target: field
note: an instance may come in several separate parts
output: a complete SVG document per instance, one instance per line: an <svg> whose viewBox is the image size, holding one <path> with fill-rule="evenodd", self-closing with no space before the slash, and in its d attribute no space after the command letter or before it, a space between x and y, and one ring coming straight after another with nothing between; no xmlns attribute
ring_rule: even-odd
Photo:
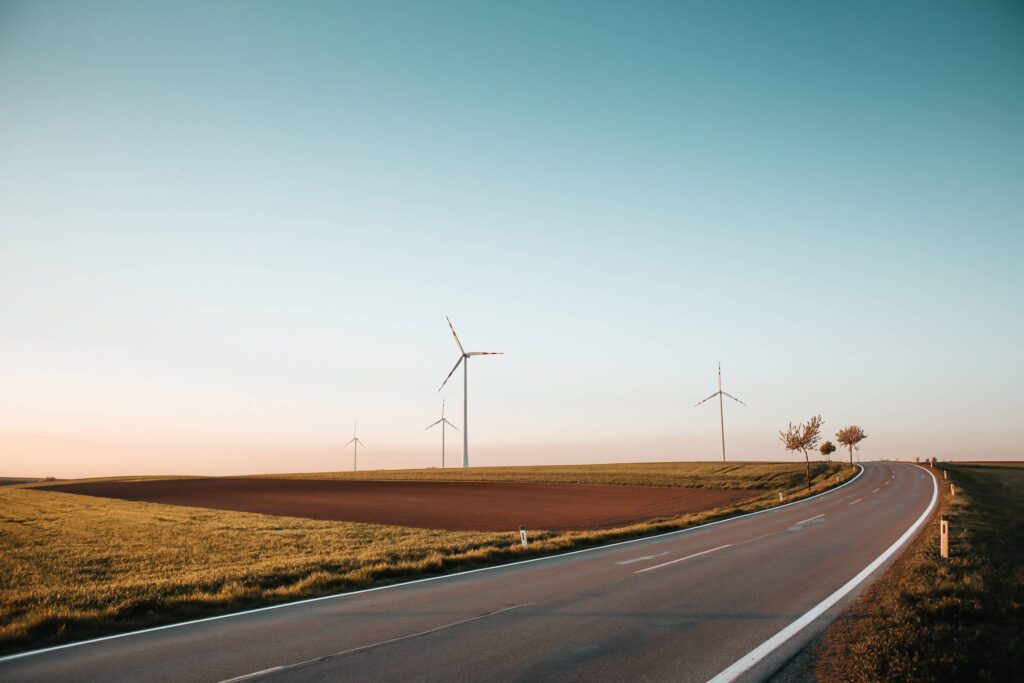
<svg viewBox="0 0 1024 683"><path fill-rule="evenodd" d="M510 531L524 524L527 528L564 531L609 528L660 518L669 518L741 502L757 495L757 491L600 485L463 481L384 481L323 479L233 478L200 478L131 482L101 482L49 486L39 490L216 509L318 519L462 531Z"/></svg>
<svg viewBox="0 0 1024 683"><path fill-rule="evenodd" d="M939 514L880 580L826 631L818 653L817 680L870 681L1024 681L1024 495L1024 465L939 464L939 470L948 468L950 480L940 480L942 495ZM950 521L950 560L938 557L938 529L939 515ZM958 486L957 496L950 496L948 481Z"/></svg>
<svg viewBox="0 0 1024 683"><path fill-rule="evenodd" d="M329 479L391 481L411 480L420 481L468 481L513 482L705 488L737 490L754 489L786 491L800 487L806 480L804 471L789 463L742 463L689 462L685 463L646 463L542 466L428 469L261 475L272 478Z"/></svg>
<svg viewBox="0 0 1024 683"><path fill-rule="evenodd" d="M0 488L0 651L15 650L253 606L352 589L418 575L444 572L676 528L776 504L781 489L789 500L804 494L802 464L737 464L678 463L651 465L553 468L526 468L529 472L504 468L492 478L507 481L549 481L567 476L593 484L641 485L654 480L670 486L692 486L705 480L723 488L755 490L755 498L710 510L595 531L535 531L529 551L521 550L516 532L450 531L317 520L92 497L38 490L39 484ZM815 464L812 492L821 491L854 473L848 466ZM489 478L492 473L481 470L443 472L452 479ZM358 478L414 478L410 473L359 473Z"/></svg>

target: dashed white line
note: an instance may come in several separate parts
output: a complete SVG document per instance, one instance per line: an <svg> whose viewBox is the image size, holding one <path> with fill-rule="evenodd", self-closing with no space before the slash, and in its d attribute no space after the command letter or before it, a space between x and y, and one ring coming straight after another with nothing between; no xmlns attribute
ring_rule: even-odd
<svg viewBox="0 0 1024 683"><path fill-rule="evenodd" d="M875 489L871 492L873 493L877 493L880 489L880 487Z"/></svg>
<svg viewBox="0 0 1024 683"><path fill-rule="evenodd" d="M627 565L646 560L653 559L669 554L672 551L666 551L658 554L641 556L633 558L626 560L615 562L616 565Z"/></svg>
<svg viewBox="0 0 1024 683"><path fill-rule="evenodd" d="M282 666L276 666L229 679L220 682L223 683L235 683L253 678L281 670L285 667Z"/></svg>
<svg viewBox="0 0 1024 683"><path fill-rule="evenodd" d="M397 642L430 634L518 609L536 604L536 602L532 602L513 606L450 623L422 631L353 648L335 653L306 660L285 666L274 667L223 681L220 683L231 683L286 669L294 669L312 663L390 644Z"/></svg>
<svg viewBox="0 0 1024 683"><path fill-rule="evenodd" d="M806 523L825 516L825 513L823 513L796 523L794 526L799 526Z"/></svg>
<svg viewBox="0 0 1024 683"><path fill-rule="evenodd" d="M900 538L859 573L827 598L713 678L709 683L728 683L735 680L758 664L783 644L820 616L866 579L891 556L901 549L927 519L935 508L938 497L938 481L933 477L933 492L930 503L922 514Z"/></svg>
<svg viewBox="0 0 1024 683"><path fill-rule="evenodd" d="M863 499L863 497L861 497L854 501L848 504L848 505L852 505L861 502Z"/></svg>
<svg viewBox="0 0 1024 683"><path fill-rule="evenodd" d="M667 562L642 569L635 572L637 574L646 572L694 558L733 546L733 544L727 544L722 546L721 546L693 554Z"/></svg>

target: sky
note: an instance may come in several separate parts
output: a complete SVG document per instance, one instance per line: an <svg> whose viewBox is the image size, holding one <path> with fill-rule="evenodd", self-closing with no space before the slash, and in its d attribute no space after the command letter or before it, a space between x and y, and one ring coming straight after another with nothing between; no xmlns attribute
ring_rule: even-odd
<svg viewBox="0 0 1024 683"><path fill-rule="evenodd" d="M476 465L719 459L717 404L693 405L713 392L720 361L726 390L749 404L724 406L730 459L790 460L777 435L787 424L822 414L827 438L847 423L865 427L861 458L1024 459L1024 314L1024 10L1018 2L770 3L25 2L5 0L0 10L0 475L77 477L131 474L227 474L351 469L352 424L359 423L360 469L440 466L440 433L423 431L447 399L448 417L462 428L462 376L437 389L459 355L444 318L450 315L467 349L506 353L470 361L470 461ZM460 434L448 432L447 464L461 459Z"/></svg>

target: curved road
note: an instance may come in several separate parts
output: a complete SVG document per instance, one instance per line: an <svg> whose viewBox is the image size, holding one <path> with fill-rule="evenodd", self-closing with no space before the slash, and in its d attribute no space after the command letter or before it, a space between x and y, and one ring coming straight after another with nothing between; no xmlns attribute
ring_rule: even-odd
<svg viewBox="0 0 1024 683"><path fill-rule="evenodd" d="M605 547L155 629L0 659L0 679L7 681L109 680L188 681L263 680L272 681L453 681L639 681L761 680L773 674L882 570L881 557L933 510L938 484L928 471L911 464L865 463L863 473L851 483L813 499L706 526ZM853 588L840 600L836 592Z"/></svg>

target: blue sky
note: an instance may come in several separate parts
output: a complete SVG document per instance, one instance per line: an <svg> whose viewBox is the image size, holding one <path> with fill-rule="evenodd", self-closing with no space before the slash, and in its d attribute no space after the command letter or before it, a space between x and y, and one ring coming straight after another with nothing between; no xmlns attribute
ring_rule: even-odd
<svg viewBox="0 0 1024 683"><path fill-rule="evenodd" d="M777 429L820 411L828 431L858 421L869 433L865 457L1020 457L1024 195L1024 12L1014 4L626 3L228 3L6 2L0 8L0 440L4 472L44 475L337 469L347 460L337 451L359 419L367 467L434 465L437 438L418 431L437 417L439 384L456 358L443 316L451 315L468 347L507 352L505 356L472 361L470 426L475 464L717 458L717 409L692 405L714 390L715 364L724 363L726 388L751 404L727 412L731 450L737 458L783 458ZM448 391L450 414L460 417L460 382Z"/></svg>

